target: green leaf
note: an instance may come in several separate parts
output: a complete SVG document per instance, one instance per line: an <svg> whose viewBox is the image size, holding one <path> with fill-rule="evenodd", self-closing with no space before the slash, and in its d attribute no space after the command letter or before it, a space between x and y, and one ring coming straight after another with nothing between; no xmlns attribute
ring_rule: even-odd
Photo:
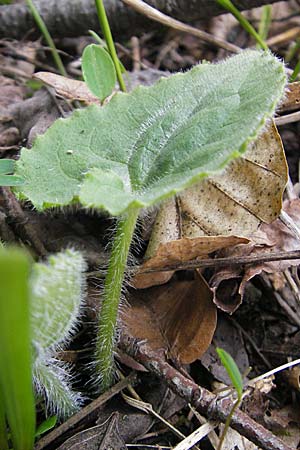
<svg viewBox="0 0 300 450"><path fill-rule="evenodd" d="M35 404L32 385L30 329L29 310L29 286L28 282L29 270L29 262L27 256L22 252L16 249L0 249L0 272L1 276L0 295L0 389L7 420L10 429L14 450L32 450L34 441L35 421Z"/></svg>
<svg viewBox="0 0 300 450"><path fill-rule="evenodd" d="M241 399L242 394L243 390L243 382L241 374L238 367L233 359L230 354L229 354L224 350L220 348L216 348L216 351L231 380L232 383L236 390L238 394L238 398Z"/></svg>
<svg viewBox="0 0 300 450"><path fill-rule="evenodd" d="M88 86L91 92L95 95L102 101L111 94L116 83L116 73L114 64L109 53L99 46L100 45L91 44L84 49L82 56L82 70L84 79Z"/></svg>
<svg viewBox="0 0 300 450"><path fill-rule="evenodd" d="M244 152L248 143L256 137L268 118L272 116L276 106L284 91L286 76L283 64L269 53L249 50L218 64L204 64L196 66L185 74L180 73L161 80L152 87L139 87L129 94L117 93L105 107L93 105L83 110L75 111L71 118L56 121L43 136L37 138L31 150L23 149L17 168L17 174L25 179L25 184L17 190L22 198L28 198L39 209L79 202L87 206L104 209L118 216L133 207L147 207L180 191L223 167L228 161Z"/></svg>
<svg viewBox="0 0 300 450"><path fill-rule="evenodd" d="M35 384L37 392L46 398L47 407L51 412L56 414L63 419L64 419L75 413L82 402L82 398L80 394L72 390L70 386L71 376L68 369L69 369L68 365L54 359L49 358L47 362L39 358L35 361L34 370L34 374Z"/></svg>
<svg viewBox="0 0 300 450"><path fill-rule="evenodd" d="M73 391L70 385L71 377L67 365L55 359L55 352L68 342L78 324L84 288L84 277L83 273L86 267L83 257L78 251L69 249L48 258L48 263L38 263L33 266L31 281L32 290L31 313L32 337L35 354L33 369L35 389L45 397L50 411L64 418L75 412L81 402L81 395Z"/></svg>
<svg viewBox="0 0 300 450"><path fill-rule="evenodd" d="M31 309L32 335L33 341L38 350L40 347L44 350L51 348L55 349L57 345L67 342L76 326L81 306L84 286L83 279L83 273L85 269L85 262L80 252L69 249L68 250L49 257L48 263L38 263L33 266L31 279L32 293Z"/></svg>
<svg viewBox="0 0 300 450"><path fill-rule="evenodd" d="M3 397L1 391L1 387L0 390L0 449L3 450L7 450L9 449L8 442L7 427L5 415L5 410L3 402Z"/></svg>
<svg viewBox="0 0 300 450"><path fill-rule="evenodd" d="M15 169L15 161L10 159L0 159L0 186L18 186L23 185L24 181L21 177L18 176L8 175L13 173Z"/></svg>
<svg viewBox="0 0 300 450"><path fill-rule="evenodd" d="M13 173L15 169L15 161L10 159L0 159L0 174L6 174Z"/></svg>
<svg viewBox="0 0 300 450"><path fill-rule="evenodd" d="M40 424L37 428L35 433L35 437L37 438L39 437L53 428L54 428L57 422L57 416L54 415L49 417Z"/></svg>
<svg viewBox="0 0 300 450"><path fill-rule="evenodd" d="M108 53L109 53L109 51L104 40L95 32L93 30L89 30L90 35L94 38L97 43ZM126 73L126 69L120 60L118 58L118 60L120 67L122 73Z"/></svg>

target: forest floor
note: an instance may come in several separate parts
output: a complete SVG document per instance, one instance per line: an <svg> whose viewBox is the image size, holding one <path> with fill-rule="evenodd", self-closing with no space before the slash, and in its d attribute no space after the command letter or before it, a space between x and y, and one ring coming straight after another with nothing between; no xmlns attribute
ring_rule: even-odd
<svg viewBox="0 0 300 450"><path fill-rule="evenodd" d="M216 448L224 419L234 403L234 390L221 391L231 382L215 351L218 346L230 353L244 377L245 395L239 412L235 415L222 449L300 448L300 415L299 411L300 367L296 365L249 384L251 380L300 357L300 283L297 259L268 262L261 259L266 251L283 252L300 250L297 228L300 224L299 173L300 125L298 111L300 99L300 88L297 81L276 120L288 163L290 178L284 196L284 210L292 220L290 227L280 218L270 225L259 225L260 235L244 248L234 246L205 255L205 261L216 259L215 267L203 264L195 268L175 262L175 270L143 275L133 279L127 293L127 305L122 311L120 322L120 341L117 354L119 380L112 390L97 397L89 387L97 311L101 302L102 267L106 264L109 254L109 242L115 221L106 215L76 208L37 213L28 202L19 204L8 188L1 188L0 205L0 236L5 243L20 243L29 248L35 259L43 259L49 254L71 247L82 251L88 263L86 308L80 329L69 347L60 353L59 358L73 364L74 385L87 399L81 410L65 422L61 422L37 442L36 449L167 449L172 448L204 424L202 440L192 447L187 444L179 449L198 448L208 450ZM68 117L77 106L84 107L68 79L50 81L45 85L31 77L39 71L56 73L51 57L41 38L33 40L30 33L21 40L1 39L0 45L0 157L18 159L21 146L30 146L37 134L42 134L59 116ZM117 44L118 55L128 71L131 87L140 83L150 85L163 75L188 69L202 60L214 62L229 56L229 52L189 34L163 27L159 30L135 37ZM293 50L288 66L292 71L299 59L300 8L296 2L280 2L272 6L272 19L268 35L270 49L278 56L287 59ZM205 26L207 32L241 48L254 47L254 42L229 13L211 20ZM81 80L80 57L85 46L95 41L91 36L56 39L69 77ZM153 211L143 217L139 229L139 246L133 250L135 260L141 265L157 212ZM263 10L259 8L246 13L248 18L257 28ZM38 420L42 422L46 418L45 405L40 402ZM248 265L241 258L246 255L257 259ZM218 263L220 257L227 257L225 266ZM275 436L272 444L268 430ZM242 235L242 223L237 231Z"/></svg>

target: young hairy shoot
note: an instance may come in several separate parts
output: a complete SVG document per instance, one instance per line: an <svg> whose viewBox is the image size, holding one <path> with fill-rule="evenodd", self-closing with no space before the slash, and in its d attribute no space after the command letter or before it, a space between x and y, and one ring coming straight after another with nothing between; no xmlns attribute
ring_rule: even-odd
<svg viewBox="0 0 300 450"><path fill-rule="evenodd" d="M121 217L117 230L104 290L102 308L100 315L96 354L102 378L102 388L106 389L112 382L114 340L121 289L129 248L139 211L163 200L192 185L225 166L231 159L239 156L246 150L248 143L255 139L273 113L284 92L286 76L283 64L268 52L252 51L248 50L219 64L201 64L184 74L180 73L162 79L151 87L139 87L130 93L117 93L108 104L102 107L96 105L77 111L69 118L56 121L43 136L37 138L31 150L23 149L16 173L26 181L22 187L16 190L21 198L28 198L39 209L78 203L86 207L106 211L112 215Z"/></svg>

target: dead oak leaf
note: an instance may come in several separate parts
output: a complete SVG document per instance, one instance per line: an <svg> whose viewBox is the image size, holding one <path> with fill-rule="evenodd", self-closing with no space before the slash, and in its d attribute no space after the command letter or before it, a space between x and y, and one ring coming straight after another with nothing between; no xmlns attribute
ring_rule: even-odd
<svg viewBox="0 0 300 450"><path fill-rule="evenodd" d="M77 100L82 101L88 104L93 103L99 103L99 99L93 95L87 86L85 82L68 78L66 77L49 72L38 72L32 77L38 80L55 89L56 93L60 96L72 100Z"/></svg>
<svg viewBox="0 0 300 450"><path fill-rule="evenodd" d="M134 292L130 298L130 306L121 312L122 322L128 333L139 341L146 341L151 352L158 353L161 358L168 358L183 364L191 363L200 357L206 350L210 344L216 327L216 308L212 301L212 294L207 284L200 274L195 271L195 279L191 281L180 281L174 280L163 286L152 287L146 290Z"/></svg>

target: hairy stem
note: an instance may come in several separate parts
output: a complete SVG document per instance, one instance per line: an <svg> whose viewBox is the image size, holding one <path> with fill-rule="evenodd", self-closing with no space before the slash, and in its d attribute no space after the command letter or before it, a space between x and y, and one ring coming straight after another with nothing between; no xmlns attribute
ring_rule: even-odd
<svg viewBox="0 0 300 450"><path fill-rule="evenodd" d="M113 355L115 344L115 335L118 313L120 299L129 250L139 212L139 209L135 209L119 220L113 245L107 274L104 286L103 298L99 321L99 326L96 349L97 368L101 376L101 388L103 391L109 388L112 384L114 372L114 362Z"/></svg>
<svg viewBox="0 0 300 450"><path fill-rule="evenodd" d="M126 88L125 83L122 76L121 68L116 51L109 24L105 10L104 5L102 0L95 0L95 3L100 24L103 33L109 52L114 64L118 81L120 88L123 92L126 92Z"/></svg>

